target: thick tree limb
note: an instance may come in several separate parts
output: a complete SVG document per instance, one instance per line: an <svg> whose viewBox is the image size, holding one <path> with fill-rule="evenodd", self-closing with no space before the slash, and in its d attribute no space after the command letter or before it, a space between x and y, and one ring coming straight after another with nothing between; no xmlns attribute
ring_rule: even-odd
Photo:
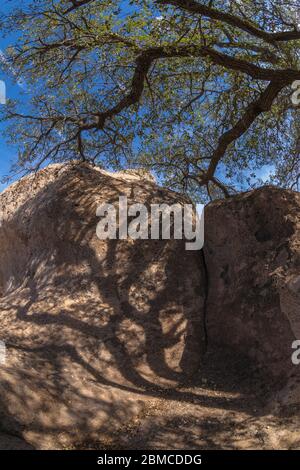
<svg viewBox="0 0 300 470"><path fill-rule="evenodd" d="M155 0L156 3L160 5L171 5L188 12L191 13L205 16L212 19L220 21L237 28L255 37L265 41L270 44L275 44L278 42L283 42L296 40L300 40L300 31L296 30L285 31L273 33L267 32L253 25L252 23L233 14L224 12L215 8L205 5L203 5L194 0ZM70 0L71 6L64 12L66 14L92 2L96 0Z"/></svg>
<svg viewBox="0 0 300 470"><path fill-rule="evenodd" d="M193 0L156 0L156 3L162 5L171 5L183 10L191 13L205 16L209 18L223 22L231 26L236 27L241 30L248 33L253 36L261 39L271 44L282 41L300 40L300 31L287 31L275 33L270 33L258 28L251 23L235 15L221 11L217 9L201 4Z"/></svg>
<svg viewBox="0 0 300 470"><path fill-rule="evenodd" d="M110 109L96 114L96 122L81 125L82 130L89 130L94 128L103 129L107 120L118 114L123 110L139 102L143 92L146 77L154 60L168 58L202 57L211 59L213 63L232 70L236 70L247 74L254 78L276 83L283 88L286 84L291 83L295 80L300 78L300 71L290 69L282 70L265 69L257 66L246 61L234 58L225 54L222 54L208 47L196 46L170 46L166 47L156 47L145 50L137 57L134 75L132 81L130 92L126 95L114 106Z"/></svg>
<svg viewBox="0 0 300 470"><path fill-rule="evenodd" d="M68 2L72 4L71 5L65 12L65 14L69 13L85 5L94 1L96 0L71 0Z"/></svg>
<svg viewBox="0 0 300 470"><path fill-rule="evenodd" d="M204 176L201 178L203 183L212 180L218 164L224 155L229 146L246 132L258 117L262 114L270 110L275 99L284 87L290 84L287 82L271 82L257 100L250 104L243 115L233 127L222 135L218 141L218 145L212 156L208 169Z"/></svg>
<svg viewBox="0 0 300 470"><path fill-rule="evenodd" d="M95 113L87 119L73 116L31 117L31 119L40 119L41 121L70 122L78 128L76 139L81 143L81 132L95 129L104 130L108 119L112 118L131 106L139 102L142 96L147 76L153 62L157 59L183 57L209 57L213 63L248 74L254 78L269 81L270 83L260 97L248 106L244 114L233 127L221 136L216 149L213 153L208 169L199 176L199 184L204 185L211 181L215 182L215 172L219 162L225 154L229 146L246 132L259 115L270 110L275 99L282 89L292 83L296 78L300 78L300 72L293 70L274 70L261 68L245 61L233 58L215 51L211 48L198 46L171 46L167 47L156 47L145 50L137 57L133 76L129 93L124 96L117 104L106 111Z"/></svg>
<svg viewBox="0 0 300 470"><path fill-rule="evenodd" d="M190 44L178 43L142 49L127 37L122 38L115 33L107 33L96 40L92 35L70 38L48 44L40 40L37 47L33 47L34 53L40 54L58 48L73 50L80 52L103 43L121 43L135 53L135 60L133 64L133 75L124 94L108 109L103 108L90 114L70 111L69 116L47 114L39 118L32 116L22 116L33 120L40 119L46 130L45 136L55 127L63 127L65 123L70 124L72 135L68 141L54 147L53 151L58 152L62 145L69 144L71 140L76 141L81 158L85 160L83 132L93 130L100 130L105 133L109 128L109 121L127 109L141 101L151 68L157 60L170 59L194 59L201 58L213 64L231 71L245 74L256 80L269 82L266 88L258 98L247 106L242 116L236 123L220 137L205 169L200 168L197 175L199 185L206 186L212 183L221 189L225 195L229 194L224 184L217 179L215 175L218 164L232 144L246 132L261 114L269 111L274 101L283 88L300 79L300 71L295 68L285 69L279 69L275 68L277 56L267 68L222 52L202 44ZM192 14L199 15L229 25L266 42L265 49L269 48L269 44L275 45L279 42L300 39L300 31L286 31L275 33L266 32L245 19L202 4L192 0L155 0L159 5L172 5ZM66 14L96 0L70 0L71 7L64 12ZM257 42L252 47L260 51L260 46ZM32 51L27 49L29 57ZM162 37L162 44L166 41Z"/></svg>

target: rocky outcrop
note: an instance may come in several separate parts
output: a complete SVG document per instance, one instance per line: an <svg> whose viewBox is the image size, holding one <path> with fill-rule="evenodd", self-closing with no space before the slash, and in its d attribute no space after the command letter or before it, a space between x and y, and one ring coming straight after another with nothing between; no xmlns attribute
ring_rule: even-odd
<svg viewBox="0 0 300 470"><path fill-rule="evenodd" d="M6 362L0 366L0 423L7 432L22 434L29 443L40 448L69 446L83 439L102 439L141 416L150 397L160 399L161 394L192 378L199 378L198 370L204 356L207 339L210 350L217 346L234 355L250 357L283 403L300 403L299 368L291 363L292 342L300 337L300 194L268 187L207 205L205 217L205 246L202 252L186 251L184 240L99 240L96 236L96 209L102 202L116 204L120 195L127 195L129 202L156 203L186 202L179 194L158 187L151 175L139 171L112 174L87 165L71 163L67 165L53 165L12 185L0 195L0 293L0 339L6 344ZM205 400L203 388L199 393L179 393L177 389L172 396L176 402L218 407L221 402L211 389Z"/></svg>
<svg viewBox="0 0 300 470"><path fill-rule="evenodd" d="M157 203L178 201L178 194L158 187L152 180L125 173L113 175L85 165L71 164L67 166L53 165L12 185L0 197L1 226L0 231L0 281L1 287L0 310L1 340L5 341L7 352L5 365L0 366L0 417L6 430L25 429L25 437L31 442L43 447L43 442L73 442L83 436L88 439L93 433L104 435L130 420L143 409L143 395L158 393L159 387L171 387L183 381L198 369L205 347L203 308L205 295L199 253L185 251L184 241L176 240L99 240L96 236L97 217L96 209L102 202L117 203L120 195L127 195L130 202Z"/></svg>
<svg viewBox="0 0 300 470"><path fill-rule="evenodd" d="M218 201L211 204L206 208L206 233L205 256L209 280L209 293L207 301L207 323L209 342L229 346L239 354L245 354L251 357L272 377L276 379L279 388L293 375L297 381L300 374L299 366L292 365L292 342L300 338L300 193L266 187L223 201ZM300 403L300 393L298 399Z"/></svg>

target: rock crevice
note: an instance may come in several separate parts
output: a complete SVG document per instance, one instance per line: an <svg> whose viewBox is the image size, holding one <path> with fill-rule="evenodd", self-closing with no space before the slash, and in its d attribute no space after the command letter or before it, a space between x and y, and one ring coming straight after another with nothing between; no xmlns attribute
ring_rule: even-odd
<svg viewBox="0 0 300 470"><path fill-rule="evenodd" d="M185 202L177 193L160 188L151 178L140 178L135 174L112 175L86 165L51 166L14 184L0 195L0 240L2 249L0 253L0 312L1 338L7 343L7 362L0 368L0 417L6 428L14 433L23 430L29 442L43 447L44 439L59 444L75 442L82 434L91 439L110 433L142 413L149 397L159 397L167 389L173 389L187 380L197 380L206 350L216 347L232 351L232 355L247 355L273 379L274 391L281 388L280 401L300 403L297 372L291 361L291 344L299 333L300 216L300 194L269 187L208 205L205 214L205 247L200 253L185 251L185 240L99 240L96 236L96 207L103 202L115 203L121 195L127 195L133 201L147 204Z"/></svg>
<svg viewBox="0 0 300 470"><path fill-rule="evenodd" d="M207 320L208 336L213 343L231 347L238 354L246 354L252 358L274 378L274 382L281 386L289 381L290 376L299 375L299 371L291 362L293 340L298 339L300 320L300 193L271 187L264 188L237 196L225 201L218 201L207 206L205 216L206 226L205 255L210 285L207 303Z"/></svg>

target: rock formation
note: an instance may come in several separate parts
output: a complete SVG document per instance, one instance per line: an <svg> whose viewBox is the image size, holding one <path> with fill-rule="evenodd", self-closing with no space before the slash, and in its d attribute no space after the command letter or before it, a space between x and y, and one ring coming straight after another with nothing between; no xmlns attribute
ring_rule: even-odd
<svg viewBox="0 0 300 470"><path fill-rule="evenodd" d="M99 240L96 236L96 209L102 202L117 203L119 196L126 195L130 202L155 203L185 202L177 193L158 187L151 176L135 172L112 174L87 165L70 164L66 165L53 165L10 186L0 197L0 291L0 338L6 345L6 362L0 366L0 422L7 431L23 435L29 443L40 448L70 446L82 439L96 439L112 433L142 414L148 397L159 397L163 390L171 389L189 379L197 378L208 340L209 348L224 347L235 355L249 356L278 393L278 399L285 403L300 403L300 392L298 387L299 369L291 363L292 342L300 337L300 194L268 187L207 205L205 217L205 247L202 252L186 251L184 240ZM182 398L190 403L201 398L203 391L198 395Z"/></svg>
<svg viewBox="0 0 300 470"><path fill-rule="evenodd" d="M212 343L230 346L238 354L245 354L253 358L262 369L274 379L274 388L283 386L292 377L300 383L300 370L292 362L292 344L296 339L300 339L300 193L269 187L239 195L226 201L218 201L206 206L206 225L205 257L209 281L209 292L206 305L208 337ZM300 393L296 399L300 402Z"/></svg>
<svg viewBox="0 0 300 470"><path fill-rule="evenodd" d="M154 203L179 201L176 193L160 188L152 180L125 173L114 176L89 166L70 163L66 166L53 165L12 185L0 197L1 226L0 231L0 282L2 295L0 305L1 338L7 346L7 360L0 370L0 408L7 430L25 427L31 443L50 438L58 433L68 442L107 428L110 432L136 414L142 406L142 396L137 400L137 393L155 393L160 386L175 386L197 371L205 348L205 335L203 309L205 295L199 253L186 251L184 241L178 240L99 240L96 235L97 222L96 209L102 203L117 203L120 195L127 195L130 202Z"/></svg>

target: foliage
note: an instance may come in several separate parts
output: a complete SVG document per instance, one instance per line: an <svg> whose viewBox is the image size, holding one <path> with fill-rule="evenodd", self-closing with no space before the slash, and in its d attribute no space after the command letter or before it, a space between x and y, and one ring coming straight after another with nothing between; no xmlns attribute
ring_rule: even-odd
<svg viewBox="0 0 300 470"><path fill-rule="evenodd" d="M7 51L7 66L14 69L33 95L31 106L22 107L22 103L10 102L3 117L10 122L8 135L20 148L17 168L28 170L37 169L46 162L74 159L88 160L105 167L143 166L154 169L167 186L188 192L197 198L227 196L237 190L261 184L256 174L262 167L273 169L273 183L299 190L300 110L291 103L292 83L300 78L300 33L297 15L298 0L283 5L282 0L217 0L211 1L178 0L138 1L110 0L37 0L3 20L2 30L8 34L12 28L18 28L18 40Z"/></svg>

